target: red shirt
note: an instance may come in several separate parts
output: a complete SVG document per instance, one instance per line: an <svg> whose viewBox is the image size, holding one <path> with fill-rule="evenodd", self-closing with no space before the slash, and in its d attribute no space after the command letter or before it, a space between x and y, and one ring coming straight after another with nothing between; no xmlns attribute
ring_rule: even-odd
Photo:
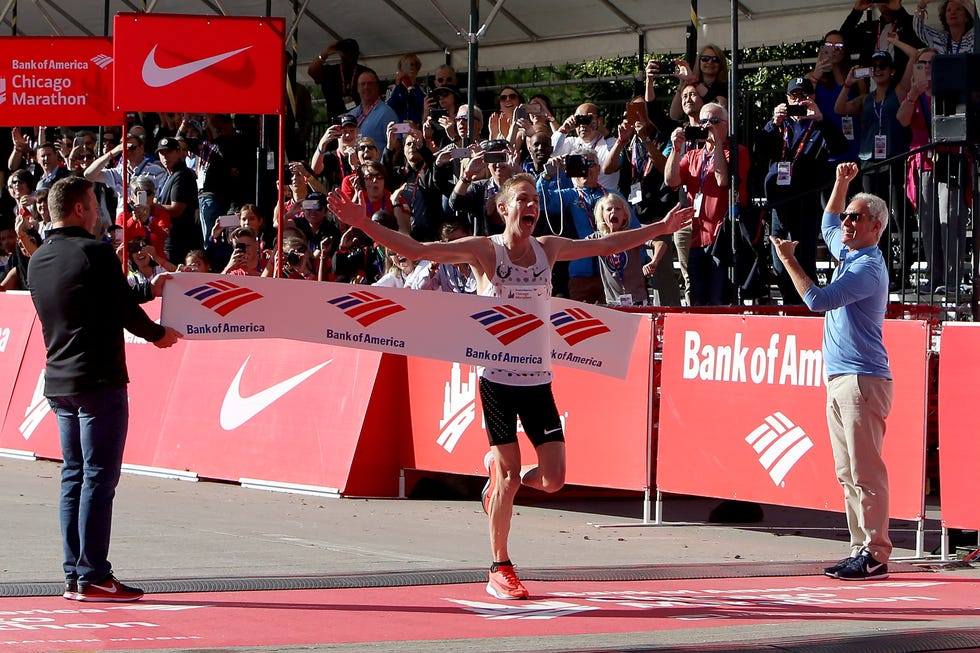
<svg viewBox="0 0 980 653"><path fill-rule="evenodd" d="M135 237L145 237L158 253L162 255L165 251L165 244L171 229L171 216L163 207L153 204L147 225L142 224L126 209L125 222L122 213L117 218L116 224L124 227L127 239L131 239Z"/></svg>
<svg viewBox="0 0 980 653"><path fill-rule="evenodd" d="M729 207L729 187L718 187L714 172L713 152L709 153L703 149L689 149L683 156L679 165L681 183L686 186L688 200L693 207L695 195L703 194L703 201L699 217L694 218L691 243L692 247L704 247L713 244L718 234ZM739 192L744 204L748 202L747 180L750 166L749 151L745 146L739 145ZM727 144L725 150L726 160L730 161L730 153Z"/></svg>

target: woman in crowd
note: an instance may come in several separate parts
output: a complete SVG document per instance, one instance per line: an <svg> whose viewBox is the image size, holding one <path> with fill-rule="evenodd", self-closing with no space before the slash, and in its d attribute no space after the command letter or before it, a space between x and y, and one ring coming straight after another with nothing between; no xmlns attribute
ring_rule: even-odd
<svg viewBox="0 0 980 653"><path fill-rule="evenodd" d="M490 139L508 139L511 133L511 128L514 123L514 112L517 107L523 104L523 99L519 92L513 87L506 86L501 89L498 99L499 109L491 114L488 124Z"/></svg>
<svg viewBox="0 0 980 653"><path fill-rule="evenodd" d="M131 287L150 281L157 274L176 271L177 267L168 261L149 241L146 236L140 235L128 241L126 246L128 253L128 270L127 279Z"/></svg>
<svg viewBox="0 0 980 653"><path fill-rule="evenodd" d="M967 209L972 192L972 163L968 148L952 145L941 145L932 150L914 151L931 143L932 71L936 50L932 48L915 49L901 42L895 42L895 46L906 51L909 57L909 67L897 93L903 98L897 114L898 121L911 129L911 148L914 153L909 157L906 180L906 197L918 213L923 251L928 270L929 292L956 292L959 280L959 267L965 256Z"/></svg>
<svg viewBox="0 0 980 653"><path fill-rule="evenodd" d="M831 30L824 35L823 42L819 48L816 63L813 70L807 76L814 84L816 103L825 119L830 119L843 133L848 144L847 153L830 157L830 162L857 161L860 141L860 126L853 116L840 114L835 111L835 104L840 94L852 65L850 49L842 32L838 30ZM848 99L852 99L865 91L865 82L861 79L848 91Z"/></svg>
<svg viewBox="0 0 980 653"><path fill-rule="evenodd" d="M928 13L927 6L938 0L919 0L913 19L913 26L917 35L926 46L941 54L958 54L973 53L975 45L974 28L974 5L972 0L943 0L939 10L939 20L942 26L941 30L927 24L926 20Z"/></svg>
<svg viewBox="0 0 980 653"><path fill-rule="evenodd" d="M696 83L696 89L705 104L713 102L727 108L728 82L728 70L724 52L719 46L708 44L701 48L697 60L692 68L691 64L683 60L677 60L678 68L677 76L680 81L677 91L671 103L670 116L672 120L679 121L686 119L681 104L681 93L684 87Z"/></svg>
<svg viewBox="0 0 980 653"><path fill-rule="evenodd" d="M147 176L139 176L132 180L129 188L130 196L128 204L122 206L123 210L117 217L116 224L124 227L127 239L131 241L136 238L141 238L152 246L156 252L164 252L165 244L171 228L171 218L170 213L156 202L155 187L152 179Z"/></svg>

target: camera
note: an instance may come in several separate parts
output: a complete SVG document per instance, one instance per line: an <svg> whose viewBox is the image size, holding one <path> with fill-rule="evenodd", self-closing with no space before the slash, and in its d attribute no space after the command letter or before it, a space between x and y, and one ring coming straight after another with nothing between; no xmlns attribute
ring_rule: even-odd
<svg viewBox="0 0 980 653"><path fill-rule="evenodd" d="M241 242L237 242L234 246L234 251L236 252L240 252L245 253L247 248L247 247L246 243Z"/></svg>
<svg viewBox="0 0 980 653"><path fill-rule="evenodd" d="M509 154L505 151L492 151L490 152L484 152L483 157L484 162L488 164L495 163L506 163Z"/></svg>
<svg viewBox="0 0 980 653"><path fill-rule="evenodd" d="M709 131L707 127L701 127L689 125L684 128L684 136L687 141L697 141L706 140L709 135Z"/></svg>
<svg viewBox="0 0 980 653"><path fill-rule="evenodd" d="M293 266L297 265L302 261L302 257L299 253L294 250L289 250L286 254L286 260L288 264Z"/></svg>
<svg viewBox="0 0 980 653"><path fill-rule="evenodd" d="M575 117L575 124L584 126L591 124L593 120L593 116L590 114L576 114Z"/></svg>
<svg viewBox="0 0 980 653"><path fill-rule="evenodd" d="M677 63L673 61L665 61L663 62L658 62L658 75L672 75L677 73Z"/></svg>
<svg viewBox="0 0 980 653"><path fill-rule="evenodd" d="M145 245L142 241L132 240L127 244L127 249L130 254L137 254L142 250Z"/></svg>
<svg viewBox="0 0 980 653"><path fill-rule="evenodd" d="M570 154L565 156L564 161L565 172L570 177L588 177L588 169L596 165L591 159L581 155Z"/></svg>
<svg viewBox="0 0 980 653"><path fill-rule="evenodd" d="M528 109L522 105L515 108L513 115L515 121L528 118Z"/></svg>
<svg viewBox="0 0 980 653"><path fill-rule="evenodd" d="M787 115L793 117L805 117L807 114L807 107L803 105L797 104L788 104L787 107Z"/></svg>

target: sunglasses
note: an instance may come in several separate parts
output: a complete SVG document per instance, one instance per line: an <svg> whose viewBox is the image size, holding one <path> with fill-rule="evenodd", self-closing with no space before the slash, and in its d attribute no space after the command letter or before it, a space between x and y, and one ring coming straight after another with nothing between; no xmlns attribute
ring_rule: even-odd
<svg viewBox="0 0 980 653"><path fill-rule="evenodd" d="M722 119L716 116L711 116L710 117L700 118L700 122L702 125L711 123L713 125L722 122Z"/></svg>
<svg viewBox="0 0 980 653"><path fill-rule="evenodd" d="M922 60L916 62L915 66L919 68L927 68L927 67L931 68L931 60Z"/></svg>
<svg viewBox="0 0 980 653"><path fill-rule="evenodd" d="M360 151L373 150L377 150L377 147L375 145L363 144L365 145L361 145L357 146L357 150Z"/></svg>
<svg viewBox="0 0 980 653"><path fill-rule="evenodd" d="M873 62L870 67L876 70L885 70L890 68L891 64L881 61Z"/></svg>
<svg viewBox="0 0 980 653"><path fill-rule="evenodd" d="M831 48L837 50L842 50L845 48L845 44L841 43L836 43L826 42L822 45L825 47Z"/></svg>
<svg viewBox="0 0 980 653"><path fill-rule="evenodd" d="M436 77L435 80L438 83L448 83L453 81L452 78L444 77Z"/></svg>
<svg viewBox="0 0 980 653"><path fill-rule="evenodd" d="M700 55L700 62L705 63L711 63L720 64L722 59L719 56L711 55Z"/></svg>
<svg viewBox="0 0 980 653"><path fill-rule="evenodd" d="M518 94L514 93L510 93L506 94L502 94L499 96L501 101L502 100L504 101L509 100L515 100L519 98Z"/></svg>
<svg viewBox="0 0 980 653"><path fill-rule="evenodd" d="M364 175L364 180L370 182L384 181L384 176L375 174Z"/></svg>
<svg viewBox="0 0 980 653"><path fill-rule="evenodd" d="M856 223L860 221L864 215L860 212L850 211L845 211L840 214L841 221L850 220L852 223Z"/></svg>
<svg viewBox="0 0 980 653"><path fill-rule="evenodd" d="M790 97L796 100L807 100L810 96L805 91L796 90L788 94Z"/></svg>

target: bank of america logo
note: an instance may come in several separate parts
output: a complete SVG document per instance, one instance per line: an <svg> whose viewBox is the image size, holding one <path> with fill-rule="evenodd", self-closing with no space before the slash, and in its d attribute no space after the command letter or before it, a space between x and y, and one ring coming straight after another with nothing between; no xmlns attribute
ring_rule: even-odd
<svg viewBox="0 0 980 653"><path fill-rule="evenodd" d="M205 307L224 317L241 307L251 302L261 299L262 295L248 288L242 287L224 280L214 280L185 292L185 295L197 300Z"/></svg>
<svg viewBox="0 0 980 653"><path fill-rule="evenodd" d="M365 327L387 317L406 310L403 306L369 291L355 291L328 301L328 303L339 308L348 316L352 318Z"/></svg>
<svg viewBox="0 0 980 653"><path fill-rule="evenodd" d="M99 54L89 60L98 66L103 69L112 63L113 59L109 56L105 54Z"/></svg>
<svg viewBox="0 0 980 653"><path fill-rule="evenodd" d="M609 328L601 321L582 309L578 308L570 308L551 315L550 320L557 333L571 346L595 336L610 332Z"/></svg>
<svg viewBox="0 0 980 653"><path fill-rule="evenodd" d="M534 315L510 305L503 305L470 315L471 318L483 325L486 331L498 339L503 345L507 345L527 334L543 326L544 322Z"/></svg>
<svg viewBox="0 0 980 653"><path fill-rule="evenodd" d="M765 418L762 425L752 431L745 439L759 455L759 462L767 472L775 485L780 486L788 473L795 465L814 445L802 428L796 425L780 412L776 412Z"/></svg>

